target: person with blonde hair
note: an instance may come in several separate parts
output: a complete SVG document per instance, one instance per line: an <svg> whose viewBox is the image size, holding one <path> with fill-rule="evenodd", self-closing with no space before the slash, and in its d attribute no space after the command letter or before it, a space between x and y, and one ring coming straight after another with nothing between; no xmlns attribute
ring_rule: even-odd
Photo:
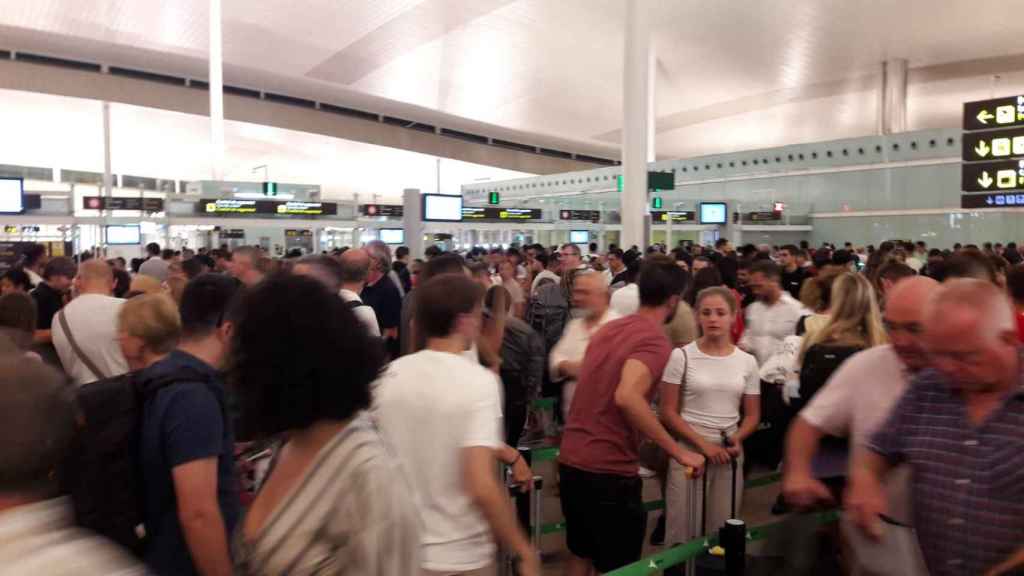
<svg viewBox="0 0 1024 576"><path fill-rule="evenodd" d="M821 327L809 332L804 339L799 356L799 362L802 366L801 375L805 372L803 366L811 349L816 346L856 348L856 351L887 343L887 338L873 287L868 279L862 275L845 272L836 277L832 285L828 319Z"/></svg>
<svg viewBox="0 0 1024 576"><path fill-rule="evenodd" d="M729 518L733 485L732 465L735 460L737 509L741 508L743 443L757 428L761 416L759 371L756 359L734 345L731 331L738 309L735 295L727 287L715 286L700 291L694 298L700 335L696 341L673 351L663 376L660 392L659 415L665 426L685 448L699 452L707 458L707 520L704 524L710 529L719 526ZM700 535L693 534L686 520L699 503L690 501L692 480L678 462L671 461L666 490L666 541L670 544L685 542Z"/></svg>
<svg viewBox="0 0 1024 576"><path fill-rule="evenodd" d="M131 371L144 369L162 359L176 347L181 334L181 322L177 304L166 294L145 294L127 301L122 305L118 318L118 341Z"/></svg>

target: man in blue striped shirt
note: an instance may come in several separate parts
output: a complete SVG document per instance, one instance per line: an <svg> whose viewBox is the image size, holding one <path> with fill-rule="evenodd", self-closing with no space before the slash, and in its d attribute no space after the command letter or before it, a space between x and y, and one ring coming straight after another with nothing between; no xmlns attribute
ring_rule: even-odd
<svg viewBox="0 0 1024 576"><path fill-rule="evenodd" d="M932 367L918 375L887 421L857 454L846 508L869 535L880 536L887 503L880 480L895 463L906 462L911 468L914 523L925 560L932 576L983 574L987 576L1016 573L1024 568L1024 363L1020 355L1013 312L1006 295L992 283L963 278L944 285L928 302L925 324L925 343Z"/></svg>

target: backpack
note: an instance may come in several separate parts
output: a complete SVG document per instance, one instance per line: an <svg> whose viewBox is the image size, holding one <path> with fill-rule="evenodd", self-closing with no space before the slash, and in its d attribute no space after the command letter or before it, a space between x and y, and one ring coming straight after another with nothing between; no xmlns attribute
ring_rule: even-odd
<svg viewBox="0 0 1024 576"><path fill-rule="evenodd" d="M77 524L113 540L141 557L146 545L144 523L145 517L143 479L139 453L145 403L160 390L177 382L208 381L207 377L197 371L181 370L174 374L156 379L146 378L143 372L130 373L84 385L77 390L78 430L62 473L61 487L71 498Z"/></svg>
<svg viewBox="0 0 1024 576"><path fill-rule="evenodd" d="M561 337L565 327L570 318L570 300L560 284L552 283L539 286L534 295L530 299L526 314L526 321L541 337L543 341L545 354L549 353Z"/></svg>
<svg viewBox="0 0 1024 576"><path fill-rule="evenodd" d="M520 402L524 403L532 401L540 396L542 381L545 370L545 358L544 343L539 334L532 329L530 325L514 317L508 317L506 321L505 331L502 342L500 375L505 389L505 397L510 402L516 403Z"/></svg>
<svg viewBox="0 0 1024 576"><path fill-rule="evenodd" d="M812 398L820 389L824 387L831 375L851 356L861 351L862 347L821 344L812 345L805 354L800 371L799 399L794 399L793 407L798 410L810 402Z"/></svg>

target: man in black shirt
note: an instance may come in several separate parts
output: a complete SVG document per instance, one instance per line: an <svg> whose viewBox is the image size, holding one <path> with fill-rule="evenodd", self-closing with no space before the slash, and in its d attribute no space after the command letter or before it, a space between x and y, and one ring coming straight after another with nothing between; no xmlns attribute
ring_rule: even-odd
<svg viewBox="0 0 1024 576"><path fill-rule="evenodd" d="M360 295L363 303L372 307L377 317L381 335L392 358L397 358L399 354L399 327L401 323L402 297L396 284L389 276L391 269L391 257L389 248L381 242L375 241L367 244L364 248L370 257L371 261L365 287Z"/></svg>
<svg viewBox="0 0 1024 576"><path fill-rule="evenodd" d="M624 253L621 249L615 248L609 250L607 257L608 267L612 274L612 279L610 285L613 286L620 283L624 286L627 282L628 273L626 265L624 261Z"/></svg>
<svg viewBox="0 0 1024 576"><path fill-rule="evenodd" d="M796 258L796 254L799 249L793 245L786 245L781 248L778 253L778 264L782 270L781 275L781 286L785 290L795 299L799 300L801 287L808 274L805 269L801 268L798 264Z"/></svg>
<svg viewBox="0 0 1024 576"><path fill-rule="evenodd" d="M63 307L65 294L69 291L76 273L76 267L73 261L65 257L57 257L48 262L43 271L43 280L31 293L36 304L37 318L36 343L47 344L52 343L51 328L53 319L56 313Z"/></svg>

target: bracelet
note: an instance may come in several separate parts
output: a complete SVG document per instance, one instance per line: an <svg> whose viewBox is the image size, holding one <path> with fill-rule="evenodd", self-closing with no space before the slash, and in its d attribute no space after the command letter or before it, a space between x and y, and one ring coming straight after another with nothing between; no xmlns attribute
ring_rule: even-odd
<svg viewBox="0 0 1024 576"><path fill-rule="evenodd" d="M522 454L521 453L517 451L517 456L512 462L507 464L507 465L511 467L518 463L521 459L522 458Z"/></svg>

